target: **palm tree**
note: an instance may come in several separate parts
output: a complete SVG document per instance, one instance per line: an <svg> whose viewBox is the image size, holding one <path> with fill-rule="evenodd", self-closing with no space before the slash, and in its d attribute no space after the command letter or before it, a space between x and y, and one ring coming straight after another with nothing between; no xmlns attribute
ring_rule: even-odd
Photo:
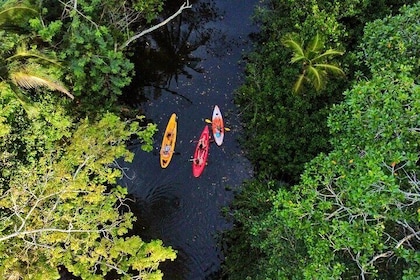
<svg viewBox="0 0 420 280"><path fill-rule="evenodd" d="M0 78L4 81L11 83L18 99L23 102L21 95L17 92L17 88L30 89L36 89L42 87L46 87L51 90L62 92L72 99L75 97L57 80L53 76L51 67L46 66L61 67L57 61L52 57L45 55L40 51L33 48L29 51L26 43L22 42L16 47L14 55L7 55L10 50L6 50L0 54ZM20 4L20 5L4 8L0 12L0 29L3 33L6 30L10 31L20 29L20 24L38 12L30 7ZM2 35L3 39L7 41L7 36ZM27 35L26 39L31 38Z"/></svg>
<svg viewBox="0 0 420 280"><path fill-rule="evenodd" d="M293 87L293 92L296 93L302 90L303 84L305 82L312 84L317 91L321 90L324 86L329 72L329 73L337 75L344 75L344 71L335 64L327 62L330 58L338 55L342 55L344 52L331 49L324 51L324 39L318 33L304 49L303 43L296 34L291 33L283 37L282 44L293 51L293 55L291 59L291 63L301 63L302 67L302 71L295 83Z"/></svg>
<svg viewBox="0 0 420 280"><path fill-rule="evenodd" d="M49 69L44 66L46 64L52 66L57 66L61 67L57 61L50 57L44 55L38 51L31 50L27 50L26 46L23 42L16 50L15 54L5 59L4 67L8 76L7 79L15 85L25 89L36 89L40 87L45 87L50 89L50 90L62 92L72 99L75 97L56 79L50 73Z"/></svg>

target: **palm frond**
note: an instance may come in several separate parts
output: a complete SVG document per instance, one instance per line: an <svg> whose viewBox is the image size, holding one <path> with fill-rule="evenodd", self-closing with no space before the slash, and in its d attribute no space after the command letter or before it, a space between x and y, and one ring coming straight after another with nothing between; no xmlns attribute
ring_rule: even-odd
<svg viewBox="0 0 420 280"><path fill-rule="evenodd" d="M23 88L28 89L35 89L41 87L46 87L50 89L51 90L59 91L66 94L66 95L72 99L74 99L74 96L62 85L60 83L48 78L33 75L23 72L14 72L10 75L13 83Z"/></svg>
<svg viewBox="0 0 420 280"><path fill-rule="evenodd" d="M307 75L309 80L314 86L317 91L319 91L322 87L324 82L325 74L322 70L318 70L318 69L311 65L307 67Z"/></svg>
<svg viewBox="0 0 420 280"><path fill-rule="evenodd" d="M288 34L282 38L282 44L286 47L291 49L295 54L295 56L304 57L305 57L304 51L302 47L302 44L298 38L292 34Z"/></svg>
<svg viewBox="0 0 420 280"><path fill-rule="evenodd" d="M318 63L320 64L315 64L313 65L314 67L323 69L337 75L345 75L344 71L339 67L333 64L326 64Z"/></svg>
<svg viewBox="0 0 420 280"><path fill-rule="evenodd" d="M302 90L303 84L303 83L306 78L304 74L300 74L298 78L294 84L293 88L293 92L296 93L300 92Z"/></svg>
<svg viewBox="0 0 420 280"><path fill-rule="evenodd" d="M297 54L298 53L294 53L293 57L292 55L291 63L295 63L299 61L307 59L306 58L306 56Z"/></svg>
<svg viewBox="0 0 420 280"><path fill-rule="evenodd" d="M343 55L344 53L344 52L331 49L328 49L328 50L312 59L313 61L317 61L327 57L331 57L339 55Z"/></svg>
<svg viewBox="0 0 420 280"><path fill-rule="evenodd" d="M312 39L308 45L307 50L309 51L307 52L315 53L319 52L324 46L324 40L322 36L317 32L317 33Z"/></svg>
<svg viewBox="0 0 420 280"><path fill-rule="evenodd" d="M6 61L29 58L34 58L41 61L41 62L45 62L53 64L58 66L61 67L61 64L56 60L45 55L38 51L35 52L27 49L25 43L22 43L16 50L16 54L13 55L7 58Z"/></svg>
<svg viewBox="0 0 420 280"><path fill-rule="evenodd" d="M6 25L18 25L22 23L27 23L27 19L34 16L38 14L38 11L28 6L21 4L17 4L19 5L9 7L4 9L0 11L0 27Z"/></svg>
<svg viewBox="0 0 420 280"><path fill-rule="evenodd" d="M293 55L291 59L291 63L299 62L303 62L303 71L295 83L293 89L295 93L301 90L305 81L307 81L312 84L318 92L323 87L326 82L328 72L336 74L344 75L344 72L337 66L333 64L328 64L327 59L331 57L344 54L344 52L332 49L324 50L325 38L318 33L313 37L307 46L303 49L303 43L297 34L289 33L282 38L282 44L293 51Z"/></svg>

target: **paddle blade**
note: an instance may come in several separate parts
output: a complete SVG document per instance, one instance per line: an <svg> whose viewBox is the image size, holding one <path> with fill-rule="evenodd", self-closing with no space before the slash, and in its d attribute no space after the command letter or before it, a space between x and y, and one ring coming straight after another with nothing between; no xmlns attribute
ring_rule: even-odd
<svg viewBox="0 0 420 280"><path fill-rule="evenodd" d="M225 128L224 127L225 131L231 131L231 129L226 127Z"/></svg>
<svg viewBox="0 0 420 280"><path fill-rule="evenodd" d="M205 119L205 122L211 124L213 122L211 120L207 119Z"/></svg>

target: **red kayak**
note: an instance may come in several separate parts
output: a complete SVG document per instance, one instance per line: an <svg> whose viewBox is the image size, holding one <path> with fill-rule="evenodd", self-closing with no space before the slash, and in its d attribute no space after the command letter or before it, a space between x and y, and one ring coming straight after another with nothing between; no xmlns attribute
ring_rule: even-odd
<svg viewBox="0 0 420 280"><path fill-rule="evenodd" d="M202 173L206 165L209 150L210 138L210 132L208 126L206 125L203 130L200 137L197 145L195 150L192 167L194 177L199 177Z"/></svg>

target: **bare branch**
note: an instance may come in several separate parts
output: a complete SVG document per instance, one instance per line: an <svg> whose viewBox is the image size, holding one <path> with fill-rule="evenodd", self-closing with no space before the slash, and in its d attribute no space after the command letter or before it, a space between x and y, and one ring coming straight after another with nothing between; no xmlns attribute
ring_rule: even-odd
<svg viewBox="0 0 420 280"><path fill-rule="evenodd" d="M180 14L186 9L190 9L193 6L189 4L189 0L187 0L187 1L183 3L181 7L172 15L165 20L156 25L153 26L133 36L126 41L121 47L121 50L125 48L134 41L143 36L154 31L155 30L165 25L175 18Z"/></svg>
<svg viewBox="0 0 420 280"><path fill-rule="evenodd" d="M368 264L371 265L373 265L375 261L381 258L386 258L390 257L395 253L391 251L388 251L373 257L372 260L370 260Z"/></svg>
<svg viewBox="0 0 420 280"><path fill-rule="evenodd" d="M365 276L367 273L367 272L360 261L360 252L358 252L355 256L352 252L350 248L345 248L345 251L347 251L360 270L360 278L361 280L365 280Z"/></svg>
<svg viewBox="0 0 420 280"><path fill-rule="evenodd" d="M68 229L48 228L41 228L43 229L39 229L24 231L20 231L1 237L0 238L0 242L17 237L25 235L27 235L39 233L53 232L68 233L95 233L106 232L106 230L86 230Z"/></svg>
<svg viewBox="0 0 420 280"><path fill-rule="evenodd" d="M418 232L415 232L407 236L400 240L396 246L395 247L396 249L400 247L403 244L408 241L412 238L414 237L419 238L420 234L420 231L416 231Z"/></svg>
<svg viewBox="0 0 420 280"><path fill-rule="evenodd" d="M74 10L81 16L87 20L94 25L97 30L99 28L97 24L82 13L77 9L77 1L75 1L73 6L70 6L70 3L64 3L63 1L59 0L59 2L67 8L70 8Z"/></svg>
<svg viewBox="0 0 420 280"><path fill-rule="evenodd" d="M84 162L80 165L79 166L75 172L73 176L73 180L75 180L76 177L81 170L87 163L88 161L91 157L89 156L85 158Z"/></svg>
<svg viewBox="0 0 420 280"><path fill-rule="evenodd" d="M111 167L115 167L117 168L122 172L123 176L130 180L134 180L136 174L134 172L133 176L129 176L126 171L130 169L126 167L122 167L115 159L113 162L113 166Z"/></svg>
<svg viewBox="0 0 420 280"><path fill-rule="evenodd" d="M418 231L406 236L397 243L394 248L397 249L403 245L404 243L408 241L414 237L416 237L418 238L420 234L420 231ZM387 251L385 252L375 256L370 260L368 264L371 265L373 265L375 261L381 258L388 258L394 255L394 252L392 251Z"/></svg>

